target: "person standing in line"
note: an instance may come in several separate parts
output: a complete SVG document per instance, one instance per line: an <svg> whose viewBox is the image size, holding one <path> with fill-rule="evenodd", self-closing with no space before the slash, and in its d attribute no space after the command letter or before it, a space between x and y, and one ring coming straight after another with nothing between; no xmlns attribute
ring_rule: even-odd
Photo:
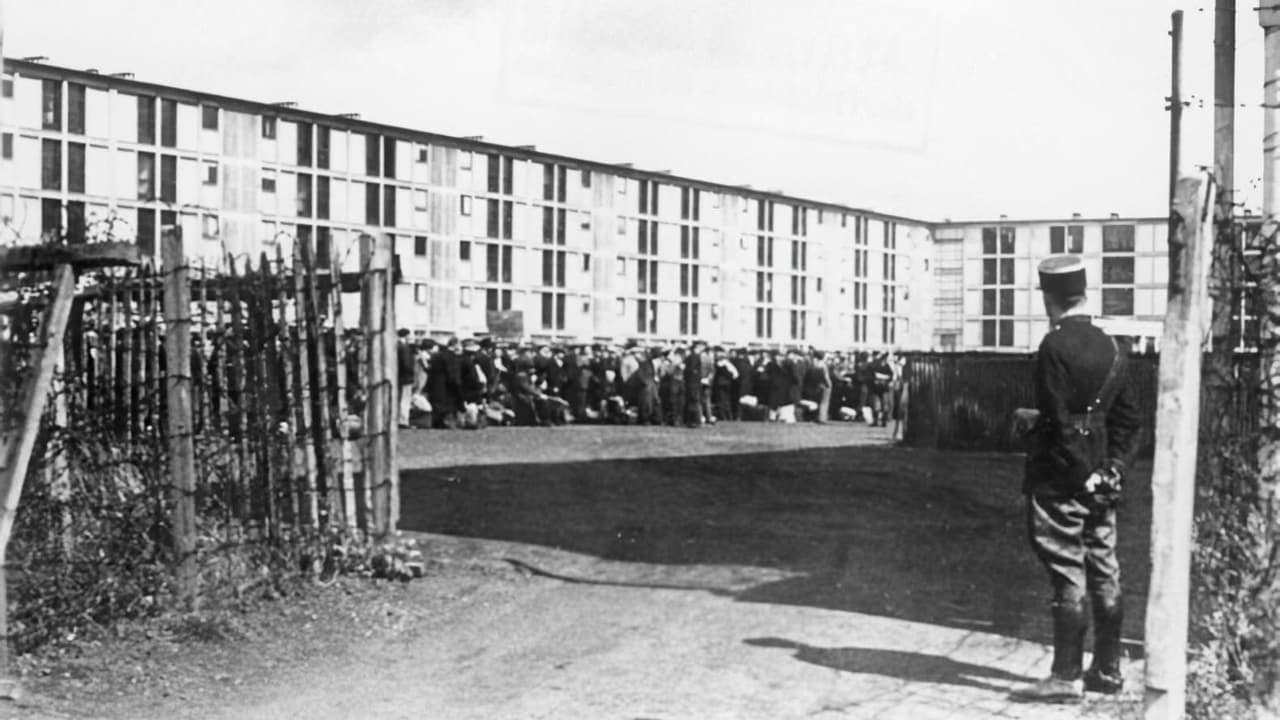
<svg viewBox="0 0 1280 720"><path fill-rule="evenodd" d="M683 376L684 404L683 420L685 425L690 428L700 427L704 423L703 412L703 383L704 373L702 364L704 344L700 341L695 341L684 360L682 371Z"/></svg>
<svg viewBox="0 0 1280 720"><path fill-rule="evenodd" d="M638 361L636 368L631 377L636 394L636 404L638 413L637 424L661 425L661 405L658 395L658 379L656 365L658 358L656 350L650 351L639 347L633 349Z"/></svg>
<svg viewBox="0 0 1280 720"><path fill-rule="evenodd" d="M433 411L433 421L437 427L452 429L458 427L460 413L463 407L461 395L461 370L459 354L460 344L457 337L451 337L432 359L428 373L428 399Z"/></svg>
<svg viewBox="0 0 1280 720"><path fill-rule="evenodd" d="M832 380L825 352L817 351L814 354L814 359L809 372L814 377L818 396L817 423L824 424L828 422L830 415L830 405L832 394Z"/></svg>
<svg viewBox="0 0 1280 720"><path fill-rule="evenodd" d="M872 396L873 426L887 427L890 410L890 392L893 379L893 371L884 352L878 352L874 356L870 366Z"/></svg>
<svg viewBox="0 0 1280 720"><path fill-rule="evenodd" d="M412 406L412 398L415 391L415 371L417 351L410 339L410 330L402 328L398 330L397 357L397 375L399 394L399 411L398 416L400 429L410 427L410 414Z"/></svg>
<svg viewBox="0 0 1280 720"><path fill-rule="evenodd" d="M1013 692L1010 699L1021 702L1080 703L1085 690L1108 694L1119 693L1122 683L1120 663L1123 608L1116 546L1117 536L1116 509L1121 482L1138 448L1141 418L1127 381L1128 359L1119 344L1092 323L1084 308L1087 283L1083 261L1076 255L1055 255L1041 262L1038 268L1045 309L1053 328L1040 343L1035 362L1034 379L1038 418L1030 432L1024 484L1030 545L1047 571L1053 591L1052 611L1054 656L1050 676ZM1090 667L1083 671L1083 645L1088 622L1086 604L1093 614L1094 651Z"/></svg>
<svg viewBox="0 0 1280 720"><path fill-rule="evenodd" d="M713 384L713 394L714 416L719 419L736 419L736 399L734 395L734 389L740 380L737 369L730 360L722 347L716 346L713 350L714 363Z"/></svg>
<svg viewBox="0 0 1280 720"><path fill-rule="evenodd" d="M891 396L893 427L890 440L898 440L901 432L905 441L905 433L903 427L910 397L910 392L906 375L906 364L904 359L891 352L890 357L890 365L893 371L893 380L891 386Z"/></svg>
<svg viewBox="0 0 1280 720"><path fill-rule="evenodd" d="M730 417L736 421L742 420L741 399L745 396L755 397L756 390L754 381L756 373L755 366L747 350L743 348L734 350L731 362L736 374L731 390Z"/></svg>

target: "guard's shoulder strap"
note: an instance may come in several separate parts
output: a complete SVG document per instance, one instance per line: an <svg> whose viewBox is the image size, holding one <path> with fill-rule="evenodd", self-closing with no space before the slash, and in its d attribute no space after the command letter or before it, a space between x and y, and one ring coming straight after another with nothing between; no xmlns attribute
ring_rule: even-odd
<svg viewBox="0 0 1280 720"><path fill-rule="evenodd" d="M1111 389L1119 374L1119 370L1122 362L1121 350L1114 338L1108 335L1109 342L1110 341L1114 351L1113 358L1109 371L1093 402L1087 408L1086 413L1091 414L1097 410L1101 406L1104 399Z"/></svg>

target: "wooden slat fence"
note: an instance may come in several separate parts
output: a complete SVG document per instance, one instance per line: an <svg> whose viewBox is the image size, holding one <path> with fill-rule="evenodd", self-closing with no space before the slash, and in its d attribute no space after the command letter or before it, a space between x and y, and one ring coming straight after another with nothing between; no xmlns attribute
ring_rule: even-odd
<svg viewBox="0 0 1280 720"><path fill-rule="evenodd" d="M1016 451L1022 449L1012 431L1013 410L1034 407L1033 356L1021 355L964 353L911 354L906 359L905 379L910 388L904 436L909 444L920 447L993 451ZM1257 363L1252 356L1237 357L1227 378L1214 375L1208 361L1202 391L1202 431L1216 437L1228 437L1249 433L1255 426L1257 396L1249 389L1256 386ZM1129 381L1144 420L1143 455L1152 453L1158 374L1158 355L1131 356Z"/></svg>
<svg viewBox="0 0 1280 720"><path fill-rule="evenodd" d="M376 261L390 254L390 238L368 236L353 247L365 272L342 274L343 258L336 247L314 248L308 237L278 244L272 255L221 258L218 262L146 263L139 269L118 268L81 275L71 310L56 398L43 422L37 454L24 491L61 506L60 557L47 554L43 510L34 510L11 550L16 563L81 562L74 546L106 502L131 505L139 515L139 532L153 534L178 569L193 563L205 573L219 552L252 545L275 546L318 562L335 536L354 533L378 540L394 533L397 481L392 457L396 425L394 352L394 297L390 263ZM23 349L38 328L43 306L38 292L10 292L0 307L0 395L11 397L25 371ZM188 428L194 457L194 478L174 478L171 463L175 428ZM14 273L0 278L10 291L49 282L44 275ZM176 243L172 257L185 257L177 229L165 228L165 243ZM170 396L187 382L191 402L170 404ZM189 356L189 367L176 372L173 357ZM183 293L165 295L174 283L183 283ZM172 329L179 344L166 346L166 333ZM188 511L196 520L192 528L181 520ZM369 398L377 398L377 412L369 412ZM188 593L202 580L186 580Z"/></svg>

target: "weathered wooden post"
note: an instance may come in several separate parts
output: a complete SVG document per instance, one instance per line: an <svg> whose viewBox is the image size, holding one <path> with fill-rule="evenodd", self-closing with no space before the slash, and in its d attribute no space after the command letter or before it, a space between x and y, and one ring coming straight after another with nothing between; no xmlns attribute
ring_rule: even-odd
<svg viewBox="0 0 1280 720"><path fill-rule="evenodd" d="M343 508L344 519L348 527L356 527L358 515L352 463L352 450L348 425L347 384L347 362L345 343L345 328L343 318L342 257L336 244L330 248L330 297L335 350L336 411L338 418L339 447L342 484L342 493L337 503Z"/></svg>
<svg viewBox="0 0 1280 720"><path fill-rule="evenodd" d="M31 369L23 384L16 406L3 408L0 418L0 519L0 697L14 698L20 693L17 681L10 676L7 612L7 546L12 533L30 461L47 403L55 369L63 356L63 340L73 303L76 267L100 267L139 264L139 254L136 245L111 242L76 246L20 246L0 249L0 269L12 271L54 271L50 299L40 324L40 335L30 352L28 364Z"/></svg>
<svg viewBox="0 0 1280 720"><path fill-rule="evenodd" d="M190 275L185 255L180 227L167 226L162 229L162 270L164 278L164 307L166 370L167 443L169 456L171 517L175 580L180 597L189 602L194 599L196 575L195 556L196 525L195 514L196 479L194 453L191 363L191 300Z"/></svg>
<svg viewBox="0 0 1280 720"><path fill-rule="evenodd" d="M0 696L14 698L19 695L17 679L11 677L10 646L7 617L7 547L15 520L30 459L40 428L56 366L62 355L63 337L71 307L75 286L74 272L70 264L61 264L56 267L50 305L41 323L39 341L32 350L30 375L26 378L17 407L7 411L6 415L18 421L16 436L9 435L11 427L0 428L5 433L0 460L0 526Z"/></svg>
<svg viewBox="0 0 1280 720"><path fill-rule="evenodd" d="M395 359L396 331L393 312L387 309L392 278L391 237L383 234L377 236L365 235L361 236L362 278L362 307L368 359L366 384L365 441L366 448L365 485L370 498L372 521L369 527L370 534L380 540L387 540L394 531L394 498L399 492L393 457L396 436Z"/></svg>
<svg viewBox="0 0 1280 720"><path fill-rule="evenodd" d="M1169 295L1160 355L1155 451L1152 475L1151 575L1145 627L1146 686L1145 709L1147 720L1179 720L1185 715L1186 655L1189 616L1190 568L1199 419L1202 346L1209 330L1211 311L1207 295L1213 243L1212 182L1205 176L1181 178L1177 184L1169 242L1170 273Z"/></svg>
<svg viewBox="0 0 1280 720"><path fill-rule="evenodd" d="M388 463L386 480L388 501L387 533L394 533L398 526L400 511L400 498L398 448L398 437L400 410L399 361L399 328L396 318L396 275L395 270L398 266L395 256L394 237L384 233L381 238L388 263L385 271L382 334L384 344L383 357L390 401L387 408L387 430L385 441Z"/></svg>

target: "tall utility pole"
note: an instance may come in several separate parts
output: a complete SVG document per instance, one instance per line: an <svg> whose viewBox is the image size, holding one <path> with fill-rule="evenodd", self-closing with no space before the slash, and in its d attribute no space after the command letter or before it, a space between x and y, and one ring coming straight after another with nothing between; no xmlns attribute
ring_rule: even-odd
<svg viewBox="0 0 1280 720"><path fill-rule="evenodd" d="M1224 409L1233 407L1239 401L1233 361L1234 344L1232 314L1237 305L1237 246L1240 240L1233 218L1235 214L1234 189L1235 79L1235 24L1236 0L1216 0L1214 21L1214 157L1213 174L1217 190L1214 207L1216 236L1213 240L1213 256L1210 280L1211 316L1211 343L1204 380L1205 396L1213 405ZM1226 429L1212 418L1206 418L1211 426L1209 430L1214 437ZM1233 414L1224 412L1214 417L1225 417Z"/></svg>
<svg viewBox="0 0 1280 720"><path fill-rule="evenodd" d="M1229 221L1233 213L1234 185L1235 75L1235 22L1236 0L1215 0L1214 58L1214 95L1215 99L1214 122L1215 127L1214 144L1214 173L1218 192L1219 220Z"/></svg>
<svg viewBox="0 0 1280 720"><path fill-rule="evenodd" d="M1183 15L1181 10L1172 12L1170 33L1171 41L1171 89L1169 98L1170 122L1170 158L1168 192L1168 198L1171 207L1176 194L1176 188L1180 165L1182 102L1181 94L1182 36Z"/></svg>
<svg viewBox="0 0 1280 720"><path fill-rule="evenodd" d="M1260 24L1264 30L1264 77L1263 88L1264 128L1263 151L1263 233L1265 240L1262 262L1262 276L1258 284L1262 309L1260 321L1260 357L1261 383L1259 403L1258 448L1259 504L1269 519L1267 530L1271 539L1280 538L1280 503L1276 502L1280 486L1280 321L1280 235L1277 231L1277 213L1280 209L1280 188L1277 184L1277 165L1280 161L1277 145L1280 139L1280 6L1272 2L1263 2L1258 8ZM1264 701L1273 712L1280 711L1280 668L1271 668L1269 687L1261 688Z"/></svg>

